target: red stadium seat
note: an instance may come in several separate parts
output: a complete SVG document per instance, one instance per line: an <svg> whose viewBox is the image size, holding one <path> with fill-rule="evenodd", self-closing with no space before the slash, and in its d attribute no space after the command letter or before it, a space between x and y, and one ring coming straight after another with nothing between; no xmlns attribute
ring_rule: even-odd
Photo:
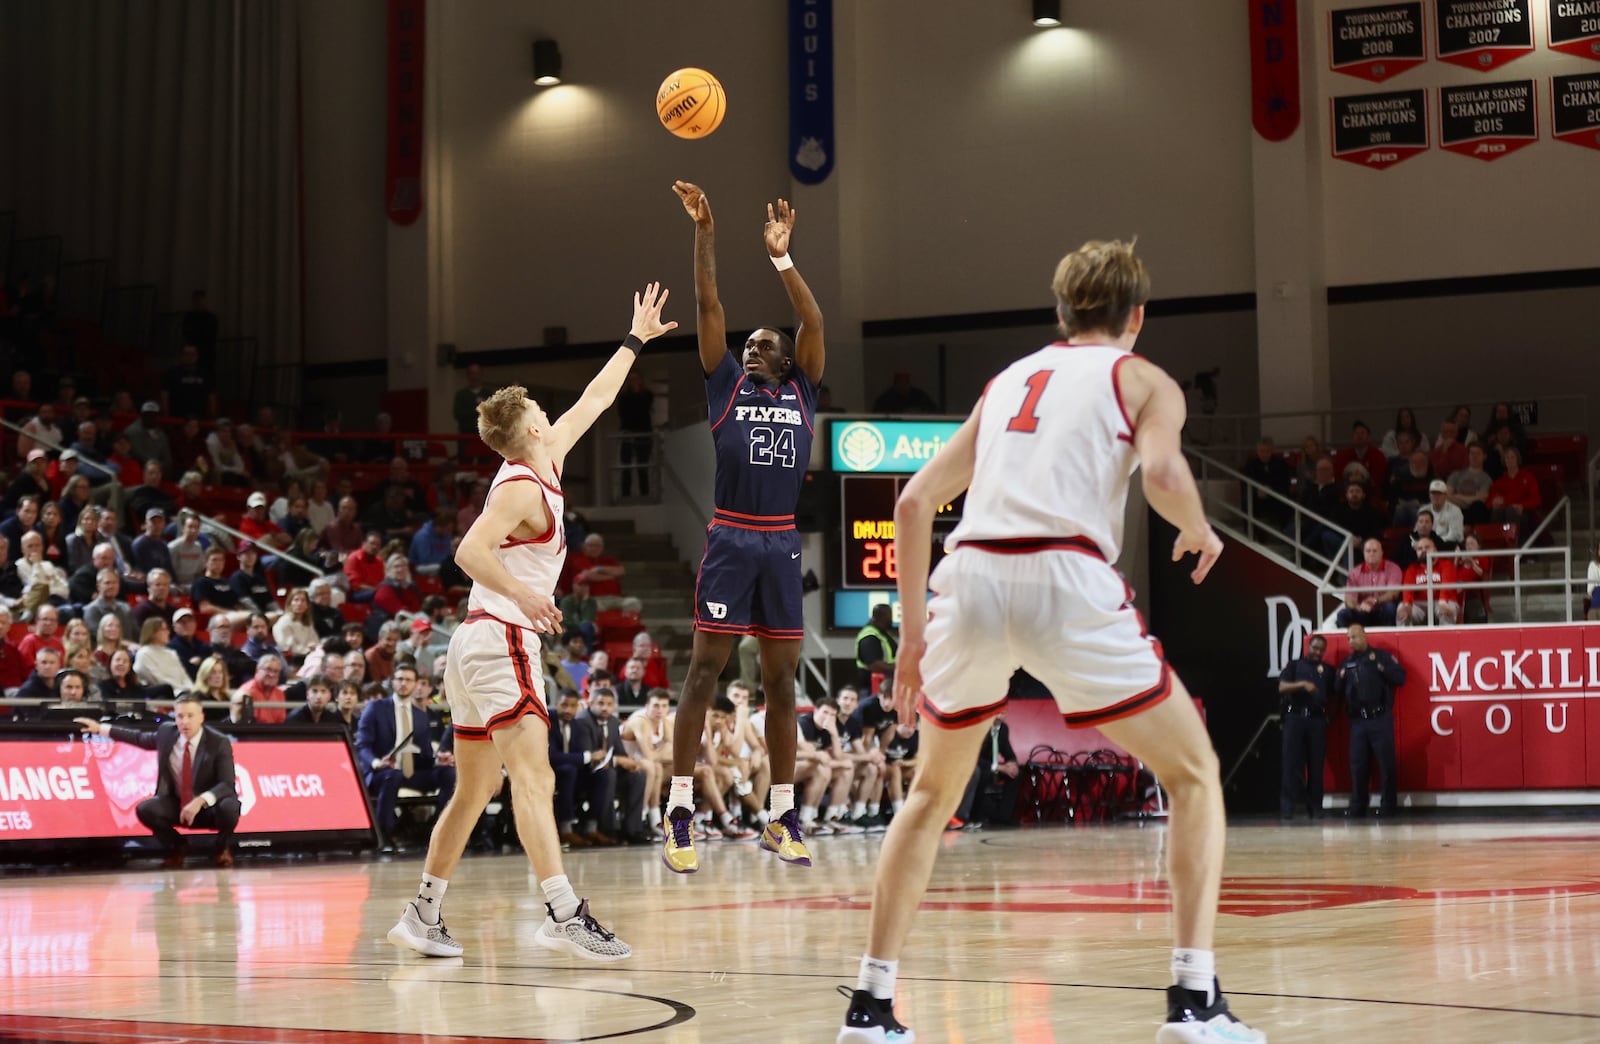
<svg viewBox="0 0 1600 1044"><path fill-rule="evenodd" d="M1473 526L1472 530L1484 550L1498 550L1517 547L1518 528L1516 523L1481 523Z"/></svg>
<svg viewBox="0 0 1600 1044"><path fill-rule="evenodd" d="M1586 435L1579 433L1533 435L1528 442L1530 464L1556 464L1561 466L1568 479L1576 479L1584 475L1588 460L1588 441Z"/></svg>
<svg viewBox="0 0 1600 1044"><path fill-rule="evenodd" d="M644 626L638 614L619 610L605 610L597 613L595 624L599 636L607 643L628 641L630 645L633 636L643 630Z"/></svg>
<svg viewBox="0 0 1600 1044"><path fill-rule="evenodd" d="M605 641L602 646L611 662L611 670L613 674L621 675L621 667L632 655L632 641Z"/></svg>
<svg viewBox="0 0 1600 1044"><path fill-rule="evenodd" d="M346 621L359 623L364 622L370 613L370 607L368 603L359 603L351 601L346 601L339 606L342 616Z"/></svg>

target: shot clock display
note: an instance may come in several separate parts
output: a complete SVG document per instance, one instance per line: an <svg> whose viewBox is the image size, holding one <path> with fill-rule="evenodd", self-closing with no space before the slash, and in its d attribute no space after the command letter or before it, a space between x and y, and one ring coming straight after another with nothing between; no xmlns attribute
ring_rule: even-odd
<svg viewBox="0 0 1600 1044"><path fill-rule="evenodd" d="M895 535L894 506L901 490L912 476L868 475L841 475L840 499L842 569L841 586L845 588L893 588L899 576L894 544ZM954 502L941 508L933 527L933 565L943 557L942 541L960 519L961 497Z"/></svg>

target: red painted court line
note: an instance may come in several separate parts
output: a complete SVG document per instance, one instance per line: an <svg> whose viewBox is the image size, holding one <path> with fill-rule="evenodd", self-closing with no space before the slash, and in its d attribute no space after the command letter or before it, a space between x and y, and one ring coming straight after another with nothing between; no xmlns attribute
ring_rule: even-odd
<svg viewBox="0 0 1600 1044"><path fill-rule="evenodd" d="M548 1044L543 1039L435 1035L292 1028L224 1026L103 1019L86 1019L0 1014L0 1040L73 1044L97 1044L120 1041L156 1041L191 1044L483 1044L516 1040L526 1044Z"/></svg>

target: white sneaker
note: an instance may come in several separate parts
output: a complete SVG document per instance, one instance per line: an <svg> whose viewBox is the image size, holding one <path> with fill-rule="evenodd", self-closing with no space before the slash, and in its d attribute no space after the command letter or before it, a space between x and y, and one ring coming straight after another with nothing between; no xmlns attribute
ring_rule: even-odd
<svg viewBox="0 0 1600 1044"><path fill-rule="evenodd" d="M631 948L595 921L589 913L588 900L583 900L572 918L559 922L555 920L553 912L547 903L547 918L535 934L534 941L543 947L597 961L609 962L622 960L632 956Z"/></svg>
<svg viewBox="0 0 1600 1044"><path fill-rule="evenodd" d="M449 936L442 922L431 926L421 920L415 902L408 902L400 920L388 933L387 938L390 943L399 947L412 949L423 955L433 957L460 957L464 951L464 947Z"/></svg>
<svg viewBox="0 0 1600 1044"><path fill-rule="evenodd" d="M1210 1004L1206 992L1187 990L1177 984L1168 988L1168 1021L1160 1027L1156 1036L1156 1044L1266 1044L1266 1034L1247 1025L1232 1015L1217 983Z"/></svg>

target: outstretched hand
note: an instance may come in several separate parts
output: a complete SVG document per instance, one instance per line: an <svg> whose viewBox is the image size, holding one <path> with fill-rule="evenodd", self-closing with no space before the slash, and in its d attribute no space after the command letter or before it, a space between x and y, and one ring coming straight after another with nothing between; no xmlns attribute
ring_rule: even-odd
<svg viewBox="0 0 1600 1044"><path fill-rule="evenodd" d="M767 204L767 221L764 227L764 238L770 257L781 257L787 254L791 235L795 224L796 212L785 199L780 198L775 204Z"/></svg>
<svg viewBox="0 0 1600 1044"><path fill-rule="evenodd" d="M710 225L713 221L708 198L700 187L688 182L678 180L673 183L673 190L678 196L689 216L699 225Z"/></svg>
<svg viewBox="0 0 1600 1044"><path fill-rule="evenodd" d="M661 313L670 293L657 282L648 283L642 294L636 291L633 298L633 316L631 333L642 341L647 342L678 327L675 321L662 322Z"/></svg>

